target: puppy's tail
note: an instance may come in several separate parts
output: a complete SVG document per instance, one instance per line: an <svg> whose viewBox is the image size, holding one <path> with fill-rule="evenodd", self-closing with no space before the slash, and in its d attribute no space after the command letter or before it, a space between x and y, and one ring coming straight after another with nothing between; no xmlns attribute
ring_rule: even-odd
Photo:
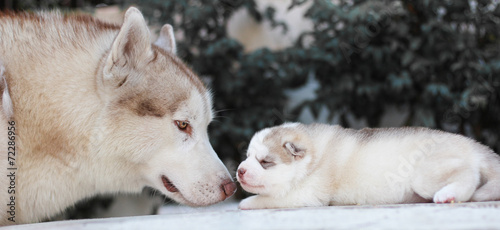
<svg viewBox="0 0 500 230"><path fill-rule="evenodd" d="M494 153L490 149L490 153L485 158L481 164L481 169L480 170L482 181L484 180L484 184L476 190L472 197L471 201L495 201L500 200L500 157Z"/></svg>

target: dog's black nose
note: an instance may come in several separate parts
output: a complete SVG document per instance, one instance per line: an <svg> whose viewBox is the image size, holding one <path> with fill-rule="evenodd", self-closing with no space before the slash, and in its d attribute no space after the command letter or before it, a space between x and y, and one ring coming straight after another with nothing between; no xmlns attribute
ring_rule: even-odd
<svg viewBox="0 0 500 230"><path fill-rule="evenodd" d="M236 191L237 187L235 183L231 180L230 179L225 181L224 181L222 185L221 184L221 189L222 189L225 195L225 198L223 199L226 199L233 195Z"/></svg>

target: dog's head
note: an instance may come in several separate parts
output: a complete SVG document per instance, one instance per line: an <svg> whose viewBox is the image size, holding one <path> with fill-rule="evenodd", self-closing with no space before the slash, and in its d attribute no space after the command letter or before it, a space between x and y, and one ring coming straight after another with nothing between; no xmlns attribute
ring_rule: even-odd
<svg viewBox="0 0 500 230"><path fill-rule="evenodd" d="M314 146L303 125L295 123L283 124L285 125L265 129L260 131L254 135L250 142L247 153L247 159L239 165L237 173L237 178L241 185L246 191L257 194L270 195L277 196L284 195L304 178L308 173L309 168L314 152Z"/></svg>
<svg viewBox="0 0 500 230"><path fill-rule="evenodd" d="M97 140L95 144L102 152L106 151L106 155L111 155L107 160L113 162L107 163L117 167L124 182L116 182L118 187L133 190L146 186L152 187L181 203L195 206L212 204L223 200L232 195L236 188L227 170L217 156L209 142L207 128L213 117L211 95L200 80L175 54L175 42L171 25L163 26L159 39L153 45L150 41L150 33L142 15L136 8L130 8L126 13L124 22L110 49L102 60L100 72L97 79L97 84L99 95L106 105L105 112L101 117L103 129L96 131L105 133L103 138Z"/></svg>

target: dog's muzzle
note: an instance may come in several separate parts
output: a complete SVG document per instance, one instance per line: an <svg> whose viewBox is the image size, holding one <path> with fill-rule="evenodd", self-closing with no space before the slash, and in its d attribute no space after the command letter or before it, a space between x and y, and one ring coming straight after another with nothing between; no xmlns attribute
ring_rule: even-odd
<svg viewBox="0 0 500 230"><path fill-rule="evenodd" d="M229 179L227 180L225 180L221 186L222 191L224 192L225 196L224 200L228 198L234 194L236 192L237 188L236 184L231 180Z"/></svg>

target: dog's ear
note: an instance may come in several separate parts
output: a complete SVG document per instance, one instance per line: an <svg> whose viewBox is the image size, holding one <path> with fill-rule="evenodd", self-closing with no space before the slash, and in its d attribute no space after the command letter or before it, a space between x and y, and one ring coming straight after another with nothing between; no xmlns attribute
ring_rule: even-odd
<svg viewBox="0 0 500 230"><path fill-rule="evenodd" d="M2 107L2 111L7 119L8 120L12 119L13 113L13 106L11 98L9 92L7 82L5 75L5 69L1 61L0 62L0 91Z"/></svg>
<svg viewBox="0 0 500 230"><path fill-rule="evenodd" d="M298 147L294 144L290 142L285 142L283 145L283 146L288 153L294 157L294 159L300 159L304 157L306 152L306 149L300 148Z"/></svg>
<svg viewBox="0 0 500 230"><path fill-rule="evenodd" d="M165 24L161 29L160 34L158 38L154 44L166 51L171 53L176 54L176 44L174 35L173 28L170 24Z"/></svg>
<svg viewBox="0 0 500 230"><path fill-rule="evenodd" d="M149 30L142 14L137 8L131 7L125 13L123 25L122 25L118 34L112 44L111 49L107 57L103 71L103 81L108 82L112 85L120 85L120 84L126 76L121 76L122 69L127 67L132 68L136 67L141 61L145 60L152 55L152 53Z"/></svg>

